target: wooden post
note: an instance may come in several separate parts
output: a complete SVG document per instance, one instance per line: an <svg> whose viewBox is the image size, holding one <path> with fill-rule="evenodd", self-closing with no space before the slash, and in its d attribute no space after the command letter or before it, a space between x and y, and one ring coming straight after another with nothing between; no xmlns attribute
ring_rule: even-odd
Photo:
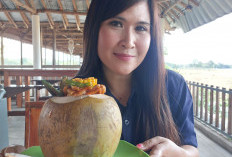
<svg viewBox="0 0 232 157"><path fill-rule="evenodd" d="M207 123L208 119L208 88L207 90L208 85L206 83L205 88L205 120Z"/></svg>
<svg viewBox="0 0 232 157"><path fill-rule="evenodd" d="M209 86L211 87L210 92L210 124L214 123L213 122L213 106L214 102L213 95L214 94L213 90L214 86L213 85Z"/></svg>
<svg viewBox="0 0 232 157"><path fill-rule="evenodd" d="M41 59L41 67L43 64L43 59L42 61L43 57L43 31L41 26L40 33L40 41L41 45L40 45Z"/></svg>
<svg viewBox="0 0 232 157"><path fill-rule="evenodd" d="M201 83L201 101L200 106L201 104L200 109L200 119L203 119L203 83Z"/></svg>
<svg viewBox="0 0 232 157"><path fill-rule="evenodd" d="M221 130L224 131L225 131L225 90L227 89L223 88L222 89L222 113L221 126Z"/></svg>
<svg viewBox="0 0 232 157"><path fill-rule="evenodd" d="M10 79L9 72L5 71L4 72L4 87L6 87L10 85ZM7 107L8 111L11 111L11 97L8 97L7 100Z"/></svg>
<svg viewBox="0 0 232 157"><path fill-rule="evenodd" d="M198 118L198 111L199 113L198 109L199 111L198 107L199 108L198 106L199 96L199 83L197 83L196 96L196 114L195 114Z"/></svg>
<svg viewBox="0 0 232 157"><path fill-rule="evenodd" d="M55 55L56 49L56 31L57 30L53 29L53 66L57 65L56 64L56 53Z"/></svg>
<svg viewBox="0 0 232 157"><path fill-rule="evenodd" d="M18 107L22 107L22 93L18 94L16 96L16 103ZM22 80L21 76L16 76L16 85L22 85Z"/></svg>
<svg viewBox="0 0 232 157"><path fill-rule="evenodd" d="M230 134L231 136L232 132L232 89L228 90L230 91L229 95L229 99L228 104L229 104L228 109L228 134Z"/></svg>
<svg viewBox="0 0 232 157"><path fill-rule="evenodd" d="M3 40L3 36L1 36L1 65L4 65L4 49Z"/></svg>
<svg viewBox="0 0 232 157"><path fill-rule="evenodd" d="M195 116L196 114L196 107L195 94L195 82L193 82L193 87L192 85L193 91L192 89L193 102L193 112Z"/></svg>
<svg viewBox="0 0 232 157"><path fill-rule="evenodd" d="M219 125L219 88L217 85L216 90L216 114L215 125L218 129Z"/></svg>
<svg viewBox="0 0 232 157"><path fill-rule="evenodd" d="M25 102L29 102L30 100L30 90L29 90L25 92ZM25 85L30 85L30 76L25 76Z"/></svg>

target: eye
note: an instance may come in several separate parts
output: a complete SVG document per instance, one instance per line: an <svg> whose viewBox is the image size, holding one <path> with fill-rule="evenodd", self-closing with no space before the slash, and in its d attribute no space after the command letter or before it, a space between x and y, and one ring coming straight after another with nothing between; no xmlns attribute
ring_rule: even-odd
<svg viewBox="0 0 232 157"><path fill-rule="evenodd" d="M122 22L115 20L113 21L111 21L110 24L111 26L116 27L123 27Z"/></svg>
<svg viewBox="0 0 232 157"><path fill-rule="evenodd" d="M147 31L148 31L148 28L145 26L136 26L135 30L140 32Z"/></svg>

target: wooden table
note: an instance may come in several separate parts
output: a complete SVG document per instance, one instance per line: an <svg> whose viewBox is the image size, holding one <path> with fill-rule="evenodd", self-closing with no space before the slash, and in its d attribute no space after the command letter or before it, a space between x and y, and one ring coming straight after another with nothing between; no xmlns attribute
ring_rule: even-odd
<svg viewBox="0 0 232 157"><path fill-rule="evenodd" d="M31 89L37 89L39 90L46 87L42 86L43 85L11 85L4 88L6 90L6 94L3 96L6 98L8 98L18 94L22 93Z"/></svg>
<svg viewBox="0 0 232 157"><path fill-rule="evenodd" d="M48 77L60 77L64 76L73 77L78 73L78 70L60 70L34 69L0 69L0 75L4 76L4 87L10 87L11 83L11 79L10 78L11 76L15 76L16 78L16 85L22 85L22 77L24 77L24 85L26 86L30 85L31 79L31 77L35 76ZM22 107L22 93L20 93L16 95L16 99L17 105L18 107ZM25 90L25 101L30 101L30 93L29 88L26 92ZM11 109L11 97L7 97L7 103L8 111L12 110Z"/></svg>

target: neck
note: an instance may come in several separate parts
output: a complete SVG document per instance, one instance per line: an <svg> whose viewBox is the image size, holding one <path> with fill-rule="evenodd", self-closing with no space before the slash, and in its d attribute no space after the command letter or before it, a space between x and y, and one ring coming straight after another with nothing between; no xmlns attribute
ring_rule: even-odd
<svg viewBox="0 0 232 157"><path fill-rule="evenodd" d="M117 98L122 105L126 106L127 104L128 99L130 95L131 87L131 75L119 75L111 72L105 69L104 68L104 72L107 83L111 93Z"/></svg>

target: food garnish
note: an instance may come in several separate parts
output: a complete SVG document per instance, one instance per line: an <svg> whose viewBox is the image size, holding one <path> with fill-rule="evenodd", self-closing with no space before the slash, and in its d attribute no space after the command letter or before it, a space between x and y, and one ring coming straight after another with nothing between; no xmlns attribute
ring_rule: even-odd
<svg viewBox="0 0 232 157"><path fill-rule="evenodd" d="M43 84L52 96L78 96L82 95L99 94L103 94L106 92L106 88L105 86L101 84L97 84L97 79L93 77L85 78L76 78L69 80L66 76L64 77L63 77L60 83L60 88L58 89L45 80L41 80Z"/></svg>

